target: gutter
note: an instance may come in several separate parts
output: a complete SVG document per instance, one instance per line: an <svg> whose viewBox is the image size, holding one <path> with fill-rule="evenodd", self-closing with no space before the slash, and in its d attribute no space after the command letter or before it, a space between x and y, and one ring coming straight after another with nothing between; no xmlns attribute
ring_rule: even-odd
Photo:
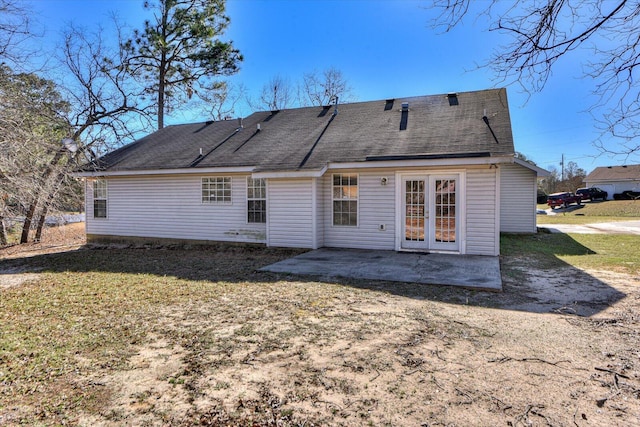
<svg viewBox="0 0 640 427"><path fill-rule="evenodd" d="M243 166L239 167L219 167L197 168L165 169L140 170L118 171L103 171L81 172L74 173L73 176L78 177L97 177L120 176L162 175L196 175L209 174L232 173L251 173L255 168L255 166Z"/></svg>
<svg viewBox="0 0 640 427"><path fill-rule="evenodd" d="M317 178L322 177L326 172L329 166L325 165L322 169L309 170L287 171L268 171L256 172L252 173L252 178L294 178L298 177L305 178Z"/></svg>

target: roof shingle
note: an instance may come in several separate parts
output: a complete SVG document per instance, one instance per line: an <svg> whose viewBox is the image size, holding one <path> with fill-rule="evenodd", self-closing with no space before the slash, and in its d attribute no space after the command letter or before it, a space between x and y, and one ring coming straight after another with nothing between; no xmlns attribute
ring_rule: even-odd
<svg viewBox="0 0 640 427"><path fill-rule="evenodd" d="M252 166L257 171L321 170L328 162L362 162L382 157L467 155L474 156L484 152L490 155L514 155L514 147L507 98L505 88L457 93L458 105L452 105L447 94L345 104L338 105L336 115L333 107L309 107L270 112L257 112L243 119L241 129L237 120L188 124L169 126L104 156L97 162L106 171L123 171ZM409 104L405 130L401 130L402 106L405 102Z"/></svg>
<svg viewBox="0 0 640 427"><path fill-rule="evenodd" d="M626 165L624 166L618 166L598 167L588 174L584 181L615 181L636 180L640 180L640 165Z"/></svg>

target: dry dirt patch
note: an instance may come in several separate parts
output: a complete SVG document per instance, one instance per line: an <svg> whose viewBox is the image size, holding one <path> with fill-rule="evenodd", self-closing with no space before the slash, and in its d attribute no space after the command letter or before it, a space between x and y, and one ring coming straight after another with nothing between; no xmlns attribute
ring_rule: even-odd
<svg viewBox="0 0 640 427"><path fill-rule="evenodd" d="M631 425L640 423L639 329L637 309L640 297L636 289L629 290L630 278L619 275L609 284L624 287L629 293L628 298L591 319L572 315L510 310L508 306L492 308L461 304L456 291L442 293L443 302L413 298L335 284L285 281L259 284L230 296L220 305L172 307L158 317L153 338L132 360L130 369L98 378L115 393L100 417L81 418L81 424L126 425L398 425ZM470 305L478 294L468 294Z"/></svg>
<svg viewBox="0 0 640 427"><path fill-rule="evenodd" d="M42 238L40 242L33 242L20 245L12 245L5 247L0 247L0 260L7 259L31 257L49 253L57 253L76 249L86 244L85 223L74 223L61 226L51 227L45 227Z"/></svg>
<svg viewBox="0 0 640 427"><path fill-rule="evenodd" d="M104 257L149 258L148 264L167 271L166 277L156 271L120 273L106 271L65 273L64 281L51 273L23 284L24 291L66 286L67 281L87 285L105 277L137 283L136 292L150 290L149 298L118 313L96 290L97 313L106 320L79 317L75 325L60 336L88 333L81 322L103 321L106 335L109 328L134 329L119 359L100 346L70 355L68 367L52 381L30 383L28 378L12 379L3 360L0 376L0 426L19 424L108 426L135 425L166 426L216 425L281 426L306 425L429 425L583 426L640 425L640 278L615 272L558 270L553 274L505 257L504 292L497 294L442 287L367 281L316 282L302 278L256 273L256 268L274 260L274 254L258 252L144 250L86 251L96 263ZM169 299L152 292L159 287L180 290ZM137 297L123 289L119 306ZM34 355L25 354L10 363L24 363ZM178 258L175 269L167 264L172 258ZM188 269L210 269L194 273ZM66 398L54 400L54 393ZM17 292L16 286L4 292Z"/></svg>
<svg viewBox="0 0 640 427"><path fill-rule="evenodd" d="M13 245L5 247L0 247L0 260L4 259L27 258L45 254L62 252L77 249L86 243L84 223L75 223L57 227L48 227L44 230L42 241L35 243L29 243L21 245ZM35 281L39 278L38 274L33 272L31 267L11 267L0 270L0 290L16 286Z"/></svg>

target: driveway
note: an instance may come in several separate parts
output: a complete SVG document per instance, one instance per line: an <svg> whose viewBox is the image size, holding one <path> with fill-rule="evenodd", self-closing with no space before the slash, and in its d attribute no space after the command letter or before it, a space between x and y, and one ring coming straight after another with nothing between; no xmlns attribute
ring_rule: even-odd
<svg viewBox="0 0 640 427"><path fill-rule="evenodd" d="M340 277L348 278L458 286L475 289L498 291L503 290L498 257L465 255L435 254L369 250L321 248L262 268L263 271L315 276L325 279Z"/></svg>
<svg viewBox="0 0 640 427"><path fill-rule="evenodd" d="M580 225L566 224L542 224L538 227L547 229L552 233L564 233L587 234L631 234L640 235L640 220L635 220L633 221L628 221L612 222L585 224Z"/></svg>

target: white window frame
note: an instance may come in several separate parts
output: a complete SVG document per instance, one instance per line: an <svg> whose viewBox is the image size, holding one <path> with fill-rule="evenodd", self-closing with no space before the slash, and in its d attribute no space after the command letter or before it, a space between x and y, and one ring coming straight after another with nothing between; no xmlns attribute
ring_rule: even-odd
<svg viewBox="0 0 640 427"><path fill-rule="evenodd" d="M334 173L332 176L331 186L332 202L332 226L337 227L359 227L359 209L360 205L359 200L359 192L360 178L358 173ZM356 204L355 214L356 218L355 224L344 224L342 223L336 224L336 202L355 202ZM340 196L337 198L337 188L342 187L354 187L350 182L345 185L343 182L343 177L348 177L356 177L355 192L355 198L353 195L349 195L348 192L340 191ZM340 177L341 183L337 186L335 182L336 177ZM350 210L347 214L353 213Z"/></svg>
<svg viewBox="0 0 640 427"><path fill-rule="evenodd" d="M266 224L267 212L267 182L265 178L257 178L247 177L247 214L246 219L248 224ZM250 203L254 201L263 201L264 211L264 221L251 221L251 213L257 213L262 211L255 211L251 212L249 209ZM262 194L256 195L256 190L260 191ZM254 185L257 183L261 184L258 186Z"/></svg>
<svg viewBox="0 0 640 427"><path fill-rule="evenodd" d="M108 218L108 181L104 178L98 178L92 181L92 187L93 209L93 219L104 219ZM96 216L96 202L100 202L104 202L104 216ZM101 186L103 188L98 188Z"/></svg>
<svg viewBox="0 0 640 427"><path fill-rule="evenodd" d="M232 196L232 176L216 176L212 177L201 177L201 202L204 204L232 204L233 197ZM225 191L228 191L228 198L225 194ZM223 192L220 196L219 192ZM208 194L204 195L206 191Z"/></svg>

